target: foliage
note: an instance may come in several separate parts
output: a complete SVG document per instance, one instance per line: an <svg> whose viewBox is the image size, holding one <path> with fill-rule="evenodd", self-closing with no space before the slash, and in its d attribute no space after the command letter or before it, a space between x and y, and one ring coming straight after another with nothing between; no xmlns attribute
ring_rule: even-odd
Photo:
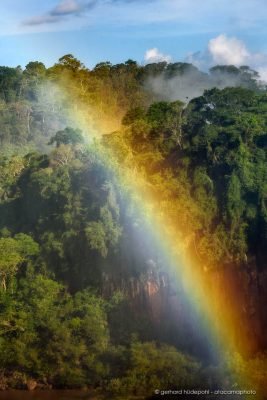
<svg viewBox="0 0 267 400"><path fill-rule="evenodd" d="M97 360L98 355L106 348L109 340L104 302L89 291L80 292L72 297L67 293L64 287L55 281L38 274L34 274L28 270L26 276L19 281L15 291L6 293L1 295L1 329L0 354L1 366L10 372L21 370L28 376L33 376L40 379L45 378L57 386L70 387L81 386L86 383L93 385L101 376L102 363Z"/></svg>
<svg viewBox="0 0 267 400"><path fill-rule="evenodd" d="M135 342L131 343L129 365L125 375L111 380L108 389L111 393L119 395L128 395L132 393L136 395L150 396L155 393L155 388L169 389L190 388L197 383L197 377L200 367L196 361L185 355L180 353L173 347L165 345L157 346L155 342L143 343Z"/></svg>
<svg viewBox="0 0 267 400"><path fill-rule="evenodd" d="M216 66L206 75L187 63L158 63L141 66L132 60L116 65L107 62L99 63L91 72L72 54L60 58L57 64L48 69L38 61L30 62L25 69L0 67L0 281L0 366L4 374L46 380L59 387L106 386L110 395L126 396L131 395L149 396L154 388L183 388L201 385L202 369L200 363L182 352L190 347L190 337L184 337L185 348L172 348L169 330L155 330L144 292L144 284L171 269L171 254L161 255L156 242L158 225L148 227L145 208L136 212L134 205L141 202L144 196L156 219L164 214L161 236L172 234L176 239L170 252L176 252L176 243L188 248L190 254L200 262L202 273L219 268L250 268L252 259L258 271L266 266L267 212L266 128L267 120L267 95L257 84L257 73L246 67ZM146 87L150 78L177 79L185 76L193 77L212 88L185 104L178 100L169 102ZM263 356L247 362L237 356L228 361L232 370L246 369L262 387L265 375L254 373L258 369L264 370L266 361ZM214 86L222 86L222 78L235 85L220 90ZM183 333L183 326L177 328L177 337ZM106 133L93 140L99 131ZM139 334L139 341L132 338L133 334ZM86 127L83 133L76 125ZM132 186L138 188L138 193L133 193Z"/></svg>

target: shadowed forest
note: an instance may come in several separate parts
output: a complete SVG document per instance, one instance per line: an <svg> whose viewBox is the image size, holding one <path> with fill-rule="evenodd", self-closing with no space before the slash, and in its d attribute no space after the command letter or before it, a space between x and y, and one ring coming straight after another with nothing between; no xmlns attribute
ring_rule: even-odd
<svg viewBox="0 0 267 400"><path fill-rule="evenodd" d="M155 390L204 389L254 389L262 399L267 392L267 269L267 93L256 72L247 67L215 66L207 74L186 63L158 63L141 66L131 59L117 66L105 61L89 71L74 55L64 55L51 69L38 62L29 62L25 69L0 66L0 389L88 388L101 398L152 398ZM169 254L175 247L184 249L207 283L206 298L226 310L213 316L217 333L224 324L223 315L234 308L237 321L231 329L232 351L221 357L214 357L215 344L200 326L198 313L190 301ZM145 217L151 207L151 214L161 222L154 225ZM158 244L173 237L171 250ZM251 384L244 386L242 375L250 376Z"/></svg>

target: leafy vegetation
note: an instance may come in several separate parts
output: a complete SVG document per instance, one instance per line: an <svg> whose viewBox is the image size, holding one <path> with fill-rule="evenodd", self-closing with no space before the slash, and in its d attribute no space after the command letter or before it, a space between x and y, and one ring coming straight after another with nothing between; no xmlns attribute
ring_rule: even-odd
<svg viewBox="0 0 267 400"><path fill-rule="evenodd" d="M151 312L151 301L146 290L146 282L163 281L169 267L159 252L141 217L134 210L133 192L126 187L129 182L118 179L113 169L130 171L133 182L138 174L142 191L157 201L158 212L167 216L165 223L177 226L177 240L188 245L194 258L199 260L204 272L231 269L243 271L251 270L258 277L263 276L267 258L267 178L266 157L267 99L265 89L258 86L256 73L247 67L216 66L206 75L191 65L182 63L170 64L162 63L140 66L131 60L119 65L100 63L91 72L72 55L65 55L49 70L41 62L30 62L25 69L0 67L0 306L0 366L2 373L2 386L23 387L29 377L59 387L104 387L109 396L150 396L156 388L169 389L215 386L224 382L225 376L218 382L203 364L197 342L192 346L191 330L182 323L176 327L167 318L159 329ZM185 104L179 100L169 102L159 96L147 83L151 78L178 79L188 74L211 88ZM266 365L264 354L252 361L245 361L239 355L229 361L232 369L239 370L238 356L249 372L257 365ZM97 132L102 128L103 135L92 141L81 129L83 117ZM217 88L226 77L235 87ZM262 313L262 335L266 326L266 314ZM259 386L263 386L264 377L258 375ZM246 295L251 299L255 294L248 291ZM72 118L72 109L76 114L76 120ZM77 114L82 119L78 127Z"/></svg>

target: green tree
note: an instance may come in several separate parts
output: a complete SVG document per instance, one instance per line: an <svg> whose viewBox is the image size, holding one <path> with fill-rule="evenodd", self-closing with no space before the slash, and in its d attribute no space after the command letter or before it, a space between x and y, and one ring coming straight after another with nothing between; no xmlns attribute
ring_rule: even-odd
<svg viewBox="0 0 267 400"><path fill-rule="evenodd" d="M48 144L51 144L56 143L57 148L58 147L62 144L66 145L69 144L75 145L81 143L83 143L84 140L82 135L82 131L79 129L75 129L68 127L67 127L63 130L59 131L52 137L51 138Z"/></svg>

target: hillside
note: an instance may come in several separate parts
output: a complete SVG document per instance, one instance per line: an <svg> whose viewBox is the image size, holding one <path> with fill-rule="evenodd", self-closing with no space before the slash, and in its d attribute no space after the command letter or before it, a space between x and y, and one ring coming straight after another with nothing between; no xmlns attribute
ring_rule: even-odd
<svg viewBox="0 0 267 400"><path fill-rule="evenodd" d="M70 54L48 69L41 62L30 62L25 69L0 67L0 328L0 388L25 388L27 381L34 380L36 384L58 388L94 388L109 398L141 396L148 399L156 389L229 388L242 386L247 375L259 393L266 391L267 265L267 94L256 73L248 67L218 66L205 73L186 63L139 65L131 60L116 66L104 61L90 71ZM222 349L220 339L226 335L230 348ZM206 328L212 322L214 329Z"/></svg>

